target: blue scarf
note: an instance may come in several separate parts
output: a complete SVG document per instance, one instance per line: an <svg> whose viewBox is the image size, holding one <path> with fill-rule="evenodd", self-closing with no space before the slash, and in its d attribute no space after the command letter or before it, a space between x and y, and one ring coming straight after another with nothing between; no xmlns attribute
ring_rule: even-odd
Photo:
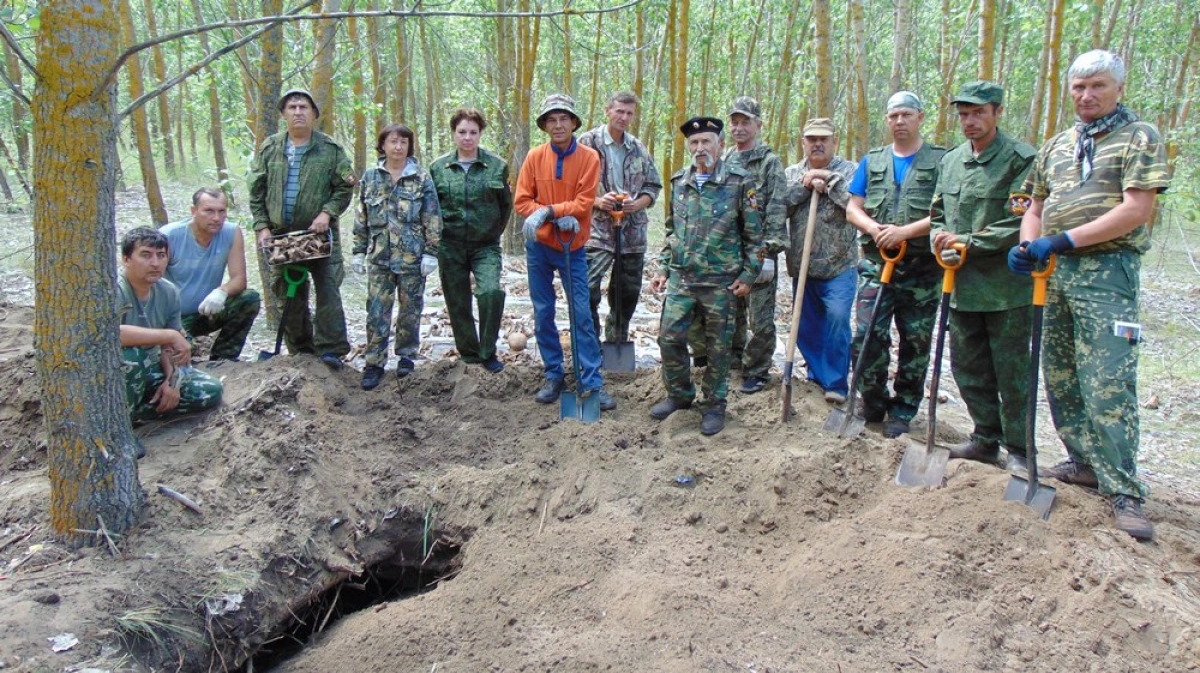
<svg viewBox="0 0 1200 673"><path fill-rule="evenodd" d="M562 179L563 163L565 159L576 151L577 147L576 139L573 136L571 143L567 150L564 151L560 150L551 143L551 147L557 157L555 175L555 179Z"/></svg>

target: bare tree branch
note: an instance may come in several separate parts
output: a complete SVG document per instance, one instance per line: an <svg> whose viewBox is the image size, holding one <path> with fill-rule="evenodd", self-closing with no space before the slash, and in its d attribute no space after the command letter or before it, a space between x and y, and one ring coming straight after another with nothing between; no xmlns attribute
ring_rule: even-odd
<svg viewBox="0 0 1200 673"><path fill-rule="evenodd" d="M0 37L7 45L12 50L14 54L30 72L40 79L40 74L32 63L28 59L20 48L14 35L8 29L4 23L0 21Z"/></svg>
<svg viewBox="0 0 1200 673"><path fill-rule="evenodd" d="M235 50L252 41L283 23L285 19L279 18L271 23L254 31L210 54L200 61L136 99L120 112L119 116L122 120L131 113L149 101L202 70L209 64L228 53ZM290 10L286 16L294 15L318 2L320 0L308 0L304 3Z"/></svg>
<svg viewBox="0 0 1200 673"><path fill-rule="evenodd" d="M21 90L8 76L4 69L0 67L0 79L2 79L15 98L20 101L28 108L32 105L29 99Z"/></svg>
<svg viewBox="0 0 1200 673"><path fill-rule="evenodd" d="M217 29L247 27L268 23L315 20L342 19L353 17L362 18L381 18L385 17L408 18L451 17L495 18L543 18L567 15L585 15L617 12L640 4L643 0L630 0L623 4L602 9L584 10L569 8L551 11L513 12L486 12L423 10L413 9L409 10L391 9L387 10L331 12L299 15L291 14L273 17L264 17L196 26L171 33L131 46L122 53L106 75L104 83L98 90L104 90L113 83L120 69L128 59L141 51L159 44Z"/></svg>

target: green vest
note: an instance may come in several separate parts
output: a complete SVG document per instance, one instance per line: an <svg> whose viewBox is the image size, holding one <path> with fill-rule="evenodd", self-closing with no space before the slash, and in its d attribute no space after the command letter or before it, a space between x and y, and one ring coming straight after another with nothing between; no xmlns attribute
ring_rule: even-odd
<svg viewBox="0 0 1200 673"><path fill-rule="evenodd" d="M868 153L868 180L863 209L879 224L894 224L905 225L928 216L937 180L939 163L946 149L926 142L917 152L903 182L898 189L895 185L891 144L873 149ZM931 255L928 238L909 239L907 256ZM865 251L874 257L878 255L869 236L859 236Z"/></svg>

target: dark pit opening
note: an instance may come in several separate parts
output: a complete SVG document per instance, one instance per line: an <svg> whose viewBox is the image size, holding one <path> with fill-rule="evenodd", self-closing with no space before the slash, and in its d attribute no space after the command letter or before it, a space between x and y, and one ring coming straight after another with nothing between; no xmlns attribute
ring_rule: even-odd
<svg viewBox="0 0 1200 673"><path fill-rule="evenodd" d="M393 542L396 553L369 567L361 574L353 575L322 592L300 609L271 636L245 664L242 670L246 673L263 673L271 670L315 643L338 620L355 613L433 590L442 582L451 580L461 568L459 553L465 540L462 531L455 531L453 535L444 532L418 529L413 533Z"/></svg>

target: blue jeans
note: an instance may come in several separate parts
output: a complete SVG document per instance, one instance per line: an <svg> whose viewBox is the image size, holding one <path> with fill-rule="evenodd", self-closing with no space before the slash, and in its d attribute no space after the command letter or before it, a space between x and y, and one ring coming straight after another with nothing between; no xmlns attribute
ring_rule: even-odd
<svg viewBox="0 0 1200 673"><path fill-rule="evenodd" d="M599 341L591 318L586 256L585 249L581 248L570 253L570 279L566 275L566 254L540 243L526 242L529 291L535 314L535 336L544 365L545 377L551 381L564 379L563 362L563 351L555 318L556 297L553 285L554 273L557 269L565 291L570 292L570 304L575 320L574 349L580 375L577 383L583 391L596 390L604 384L600 371L601 358Z"/></svg>
<svg viewBox="0 0 1200 673"><path fill-rule="evenodd" d="M857 267L853 267L831 279L808 278L805 287L797 344L806 363L809 379L818 383L824 391L845 394L849 392L848 375L850 366L852 333L851 322L858 278ZM793 295L798 284L793 278Z"/></svg>

